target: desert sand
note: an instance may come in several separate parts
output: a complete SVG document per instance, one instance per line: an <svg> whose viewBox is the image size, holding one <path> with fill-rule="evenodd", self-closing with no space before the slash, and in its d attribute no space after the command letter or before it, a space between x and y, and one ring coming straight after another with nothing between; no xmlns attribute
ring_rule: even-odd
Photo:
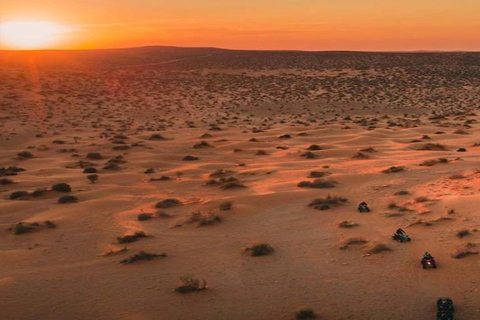
<svg viewBox="0 0 480 320"><path fill-rule="evenodd" d="M108 319L175 319L282 320L295 319L295 311L312 308L320 319L434 319L436 312L435 299L450 296L454 301L458 320L479 318L480 214L480 142L479 133L480 53L454 53L260 52L153 47L136 49L87 51L1 52L0 87L0 201L0 318L5 320ZM206 290L184 294L174 291L186 274L206 283ZM275 251L265 256L252 256L246 248L257 243L268 244ZM423 270L419 262L425 250L435 256L439 268ZM403 228L413 240L409 243L394 242L390 237L397 228ZM150 260L120 263L141 251L161 255ZM330 196L346 198L330 206L311 206L312 201ZM369 213L357 213L357 204L365 200L373 210ZM138 233L140 239L121 238ZM97 181L86 177L97 173Z"/></svg>

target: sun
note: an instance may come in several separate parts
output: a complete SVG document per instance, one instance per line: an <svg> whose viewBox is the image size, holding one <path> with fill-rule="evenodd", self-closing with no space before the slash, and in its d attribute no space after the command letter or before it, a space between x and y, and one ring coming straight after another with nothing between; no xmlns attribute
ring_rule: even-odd
<svg viewBox="0 0 480 320"><path fill-rule="evenodd" d="M3 47L14 49L45 49L49 48L57 42L64 31L64 28L56 23L40 21L16 21L14 22L7 22L0 25L0 40Z"/></svg>

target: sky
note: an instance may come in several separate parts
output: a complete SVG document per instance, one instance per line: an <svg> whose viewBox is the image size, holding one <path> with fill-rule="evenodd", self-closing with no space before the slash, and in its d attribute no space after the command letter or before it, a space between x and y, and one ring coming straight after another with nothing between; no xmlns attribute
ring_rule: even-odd
<svg viewBox="0 0 480 320"><path fill-rule="evenodd" d="M304 50L351 50L374 51L447 50L463 50L480 51L480 0L255 0L14 0L0 0L0 35L2 24L13 21L45 21L62 25L62 32L47 48L60 49L87 49L132 47L154 45L197 47L215 47L241 49ZM0 39L3 49L8 49L8 45Z"/></svg>

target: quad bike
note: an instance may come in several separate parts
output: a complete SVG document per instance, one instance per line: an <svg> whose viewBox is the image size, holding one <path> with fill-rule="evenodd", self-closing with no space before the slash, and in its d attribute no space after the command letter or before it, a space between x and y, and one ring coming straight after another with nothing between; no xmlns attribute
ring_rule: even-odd
<svg viewBox="0 0 480 320"><path fill-rule="evenodd" d="M395 233L392 235L392 239L396 241L403 242L409 242L411 241L410 237L406 234L402 233Z"/></svg>
<svg viewBox="0 0 480 320"><path fill-rule="evenodd" d="M421 260L421 264L424 269L431 268L437 268L435 260L432 258L422 258Z"/></svg>
<svg viewBox="0 0 480 320"><path fill-rule="evenodd" d="M454 310L453 302L452 299L448 298L441 298L437 300L437 320L453 320L454 318L453 314Z"/></svg>
<svg viewBox="0 0 480 320"><path fill-rule="evenodd" d="M358 208L358 210L360 213L365 212L370 212L370 210L368 206L369 205L359 205Z"/></svg>

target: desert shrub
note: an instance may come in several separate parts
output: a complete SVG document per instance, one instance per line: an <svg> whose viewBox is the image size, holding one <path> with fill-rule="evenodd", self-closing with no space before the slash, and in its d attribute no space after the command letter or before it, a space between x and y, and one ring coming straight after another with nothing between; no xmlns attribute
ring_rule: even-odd
<svg viewBox="0 0 480 320"><path fill-rule="evenodd" d="M446 146L439 143L426 143L426 144L422 146L419 150L436 151L445 151L447 150Z"/></svg>
<svg viewBox="0 0 480 320"><path fill-rule="evenodd" d="M96 183L96 180L97 182L99 176L97 175L99 174L91 174L93 175L88 175L87 178L92 184L95 183Z"/></svg>
<svg viewBox="0 0 480 320"><path fill-rule="evenodd" d="M368 243L368 241L367 240L362 238L355 237L353 238L349 238L342 242L340 249L345 250L343 249L347 249L350 245L362 245Z"/></svg>
<svg viewBox="0 0 480 320"><path fill-rule="evenodd" d="M238 181L228 181L226 182L225 182L219 187L223 190L233 189L246 188L246 186L240 182Z"/></svg>
<svg viewBox="0 0 480 320"><path fill-rule="evenodd" d="M382 173L396 173L400 172L405 171L405 167L403 166L393 166L389 168L382 171Z"/></svg>
<svg viewBox="0 0 480 320"><path fill-rule="evenodd" d="M130 257L126 259L120 261L121 264L130 264L138 261L151 260L155 258L163 258L168 256L165 253L161 254L154 254L148 253L144 251L141 251L137 254L133 255Z"/></svg>
<svg viewBox="0 0 480 320"><path fill-rule="evenodd" d="M180 205L183 203L181 201L177 199L170 198L157 202L155 206L155 207L160 209L163 208L167 208Z"/></svg>
<svg viewBox="0 0 480 320"><path fill-rule="evenodd" d="M230 174L231 174L235 173L232 171L221 168L222 169L218 169L214 172L209 175L211 177L218 177Z"/></svg>
<svg viewBox="0 0 480 320"><path fill-rule="evenodd" d="M26 169L16 167L14 166L10 166L12 167L4 168L0 168L0 177L3 176L13 176L18 174L18 172L26 171L24 170Z"/></svg>
<svg viewBox="0 0 480 320"><path fill-rule="evenodd" d="M424 196L420 196L420 197L415 198L415 202L420 203L429 201L429 199L428 198Z"/></svg>
<svg viewBox="0 0 480 320"><path fill-rule="evenodd" d="M24 151L17 153L17 157L21 159L29 159L34 157L33 154L28 151Z"/></svg>
<svg viewBox="0 0 480 320"><path fill-rule="evenodd" d="M145 221L149 220L153 218L153 215L149 213L140 213L139 215L138 213L137 220L140 221Z"/></svg>
<svg viewBox="0 0 480 320"><path fill-rule="evenodd" d="M171 177L163 175L164 176L162 176L159 178L152 178L149 180L153 182L156 181L171 181L172 179Z"/></svg>
<svg viewBox="0 0 480 320"><path fill-rule="evenodd" d="M309 151L305 153L300 156L307 158L305 159L314 159L318 158L318 156L312 152L310 151Z"/></svg>
<svg viewBox="0 0 480 320"><path fill-rule="evenodd" d="M196 211L198 212L193 212L188 220L189 223L196 223L198 227L199 226L203 226L212 225L221 222L221 218L218 216L211 213L203 213Z"/></svg>
<svg viewBox="0 0 480 320"><path fill-rule="evenodd" d="M205 141L201 141L201 142L194 144L193 148L196 149L208 147L213 147L213 146L209 144L209 143Z"/></svg>
<svg viewBox="0 0 480 320"><path fill-rule="evenodd" d="M96 165L95 164L90 162L81 160L71 165L67 165L66 168L73 169L79 168L84 169L88 167L92 167Z"/></svg>
<svg viewBox="0 0 480 320"><path fill-rule="evenodd" d="M393 251L385 244L383 244L379 243L381 244L376 244L369 248L367 251L368 254L377 254L386 251Z"/></svg>
<svg viewBox="0 0 480 320"><path fill-rule="evenodd" d="M29 192L25 191L14 191L16 192L12 192L9 197L10 200L25 199L29 196Z"/></svg>
<svg viewBox="0 0 480 320"><path fill-rule="evenodd" d="M153 168L149 168L145 170L144 173L145 174L151 174L155 173L155 170Z"/></svg>
<svg viewBox="0 0 480 320"><path fill-rule="evenodd" d="M369 159L370 157L361 152L358 152L351 157L354 159L358 159L360 160L365 159Z"/></svg>
<svg viewBox="0 0 480 320"><path fill-rule="evenodd" d="M367 147L359 150L362 152L364 152L373 153L377 151L372 147Z"/></svg>
<svg viewBox="0 0 480 320"><path fill-rule="evenodd" d="M31 194L32 197L39 197L47 193L49 191L45 188L41 188L34 190Z"/></svg>
<svg viewBox="0 0 480 320"><path fill-rule="evenodd" d="M449 178L450 179L455 180L467 178L462 174L460 173L454 173L456 174L452 174Z"/></svg>
<svg viewBox="0 0 480 320"><path fill-rule="evenodd" d="M471 134L467 131L463 129L458 129L452 133L457 134L464 135L468 135Z"/></svg>
<svg viewBox="0 0 480 320"><path fill-rule="evenodd" d="M233 202L231 201L224 201L226 202L222 202L219 206L219 209L222 211L230 210L232 208L233 204Z"/></svg>
<svg viewBox="0 0 480 320"><path fill-rule="evenodd" d="M15 183L13 181L13 180L7 178L4 178L0 179L0 185L7 185Z"/></svg>
<svg viewBox="0 0 480 320"><path fill-rule="evenodd" d="M256 153L256 155L262 156L267 155L267 152L264 150L258 150Z"/></svg>
<svg viewBox="0 0 480 320"><path fill-rule="evenodd" d="M471 232L467 229L461 229L463 230L459 230L456 235L457 237L462 238L466 236L471 235Z"/></svg>
<svg viewBox="0 0 480 320"><path fill-rule="evenodd" d="M120 166L116 163L107 163L103 168L104 170L108 170L115 171L120 170Z"/></svg>
<svg viewBox="0 0 480 320"><path fill-rule="evenodd" d="M339 206L348 201L347 199L339 196L333 196L329 195L325 198L317 198L312 201L309 205L309 207L313 207L314 209L321 210L327 210L333 207Z"/></svg>
<svg viewBox="0 0 480 320"><path fill-rule="evenodd" d="M303 181L298 183L297 186L297 187L304 188L321 188L319 189L326 188L334 188L337 183L336 181L330 180L315 179L314 181Z"/></svg>
<svg viewBox="0 0 480 320"><path fill-rule="evenodd" d="M309 174L308 178L322 178L331 174L331 173L324 171L313 171Z"/></svg>
<svg viewBox="0 0 480 320"><path fill-rule="evenodd" d="M471 249L477 246L473 243L468 243L462 247L459 248L452 253L452 257L456 259L459 259L464 258L468 256L478 254L479 252L475 250Z"/></svg>
<svg viewBox="0 0 480 320"><path fill-rule="evenodd" d="M52 190L55 191L59 192L63 192L67 193L72 191L71 186L69 184L65 183L57 183L59 184L55 184L52 186Z"/></svg>
<svg viewBox="0 0 480 320"><path fill-rule="evenodd" d="M149 138L149 140L159 141L162 140L167 140L160 134L152 134Z"/></svg>
<svg viewBox="0 0 480 320"><path fill-rule="evenodd" d="M78 198L74 196L68 195L64 195L66 196L63 196L58 199L58 203L61 204L74 203L78 201Z"/></svg>
<svg viewBox="0 0 480 320"><path fill-rule="evenodd" d="M297 311L295 314L295 319L298 320L313 320L317 319L317 315L315 313L312 309L304 309Z"/></svg>
<svg viewBox="0 0 480 320"><path fill-rule="evenodd" d="M200 280L193 277L193 275L187 275L180 278L182 285L178 287L175 288L174 291L180 293L184 294L207 289L207 284L205 280L202 280L202 283L200 283Z"/></svg>
<svg viewBox="0 0 480 320"><path fill-rule="evenodd" d="M112 147L112 150L118 151L122 151L131 149L131 147L126 145L119 145L121 146L116 146Z"/></svg>
<svg viewBox="0 0 480 320"><path fill-rule="evenodd" d="M409 195L410 193L409 191L405 190L401 190L396 192L395 191L394 195Z"/></svg>
<svg viewBox="0 0 480 320"><path fill-rule="evenodd" d="M307 149L307 150L314 151L322 150L323 148L321 146L314 144L312 145L310 145Z"/></svg>
<svg viewBox="0 0 480 320"><path fill-rule="evenodd" d="M34 230L35 228L35 226L30 223L18 222L20 223L15 224L11 229L14 235L24 234Z"/></svg>
<svg viewBox="0 0 480 320"><path fill-rule="evenodd" d="M95 173L99 172L98 171L96 168L92 167L88 167L84 169L83 172L84 173L90 174Z"/></svg>
<svg viewBox="0 0 480 320"><path fill-rule="evenodd" d="M286 134L279 136L279 139L291 139L291 135L289 134Z"/></svg>
<svg viewBox="0 0 480 320"><path fill-rule="evenodd" d="M56 224L53 222L49 220L46 220L44 223L47 228L56 228Z"/></svg>
<svg viewBox="0 0 480 320"><path fill-rule="evenodd" d="M263 256L272 254L274 252L274 248L268 244L262 243L258 244L254 244L244 249L246 253L252 256Z"/></svg>
<svg viewBox="0 0 480 320"><path fill-rule="evenodd" d="M188 155L186 157L185 155L182 159L182 161L194 161L199 160L199 158L194 156Z"/></svg>
<svg viewBox="0 0 480 320"><path fill-rule="evenodd" d="M351 221L343 221L337 225L338 227L343 228L353 228L358 226L358 224Z"/></svg>
<svg viewBox="0 0 480 320"><path fill-rule="evenodd" d="M205 139L214 137L210 134L208 133L203 134L201 137L200 135L200 139Z"/></svg>
<svg viewBox="0 0 480 320"><path fill-rule="evenodd" d="M144 238L148 236L142 231L138 231L131 235L128 235L117 237L118 243L122 244L127 243L131 243L136 241L140 239L140 238Z"/></svg>
<svg viewBox="0 0 480 320"><path fill-rule="evenodd" d="M88 153L86 157L91 160L99 160L103 159L103 157L100 153L96 152L92 152L94 153Z"/></svg>

